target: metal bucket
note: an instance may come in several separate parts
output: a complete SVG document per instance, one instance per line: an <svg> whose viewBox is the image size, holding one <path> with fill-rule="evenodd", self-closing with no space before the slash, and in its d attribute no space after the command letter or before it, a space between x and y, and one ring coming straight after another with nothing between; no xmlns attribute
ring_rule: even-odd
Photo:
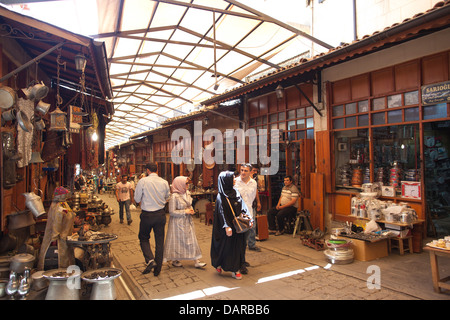
<svg viewBox="0 0 450 320"><path fill-rule="evenodd" d="M45 213L45 211L43 203L41 197L32 192L28 193L23 193L26 199L25 203L27 207L33 214L37 219L40 216ZM42 190L39 190L41 194L42 194Z"/></svg>

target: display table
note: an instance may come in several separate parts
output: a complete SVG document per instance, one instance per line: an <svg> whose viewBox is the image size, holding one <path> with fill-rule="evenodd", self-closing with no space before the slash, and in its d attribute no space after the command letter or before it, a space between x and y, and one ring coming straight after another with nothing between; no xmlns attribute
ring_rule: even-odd
<svg viewBox="0 0 450 320"><path fill-rule="evenodd" d="M426 246L424 250L429 252L432 277L434 291L441 294L441 288L445 289L450 290L450 284L445 282L450 281L450 276L440 279L439 272L438 260L438 256L450 258L450 250L434 248Z"/></svg>

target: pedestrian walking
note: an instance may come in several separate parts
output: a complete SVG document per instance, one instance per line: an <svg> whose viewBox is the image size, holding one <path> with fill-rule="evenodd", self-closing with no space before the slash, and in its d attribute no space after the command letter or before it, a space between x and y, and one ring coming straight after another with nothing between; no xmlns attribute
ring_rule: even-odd
<svg viewBox="0 0 450 320"><path fill-rule="evenodd" d="M140 179L136 187L135 194L135 201L140 204L141 211L138 237L140 241L140 246L143 253L146 265L143 274L147 274L153 270L155 276L158 276L161 270L163 260L164 248L164 241L166 217L164 208L170 196L170 191L168 182L157 175L157 164L151 163L146 165L147 177ZM155 255L153 255L150 245L150 235L153 229L154 234L155 244Z"/></svg>
<svg viewBox="0 0 450 320"><path fill-rule="evenodd" d="M126 212L127 222L129 226L132 222L130 210L130 205L133 198L133 189L131 185L127 180L127 175L122 175L120 182L116 184L116 193L115 191L116 198L119 204L119 215L120 223L123 223L124 213L124 209Z"/></svg>
<svg viewBox="0 0 450 320"><path fill-rule="evenodd" d="M224 171L219 174L218 181L218 194L216 199L214 215L211 248L211 262L219 274L223 271L231 271L233 278L240 280L242 277L240 269L245 260L245 233L237 233L233 225L234 215L238 216L242 212L249 212L238 191L234 187L234 173L230 171Z"/></svg>
<svg viewBox="0 0 450 320"><path fill-rule="evenodd" d="M195 260L195 268L203 268L207 264L199 261L202 255L195 232L194 222L192 216L195 212L192 206L192 199L188 190L188 177L180 176L174 179L172 183L172 193L169 200L169 212L170 216L166 239L164 247L164 260L171 261L173 266L178 267L182 267L180 260Z"/></svg>

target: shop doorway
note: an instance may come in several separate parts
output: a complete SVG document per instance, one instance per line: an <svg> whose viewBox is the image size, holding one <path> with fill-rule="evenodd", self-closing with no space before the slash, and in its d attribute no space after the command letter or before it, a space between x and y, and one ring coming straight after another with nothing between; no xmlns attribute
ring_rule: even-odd
<svg viewBox="0 0 450 320"><path fill-rule="evenodd" d="M441 122L424 123L424 149L425 177L426 203L428 212L429 226L429 235L435 237L442 237L450 234L450 159L449 155L450 149L450 121L443 121Z"/></svg>

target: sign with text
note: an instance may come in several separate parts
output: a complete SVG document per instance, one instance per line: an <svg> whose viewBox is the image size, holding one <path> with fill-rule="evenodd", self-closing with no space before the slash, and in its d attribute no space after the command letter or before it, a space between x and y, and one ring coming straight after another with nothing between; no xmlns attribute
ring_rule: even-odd
<svg viewBox="0 0 450 320"><path fill-rule="evenodd" d="M443 82L424 86L422 86L422 105L429 105L441 103L446 102L450 102L450 81Z"/></svg>

